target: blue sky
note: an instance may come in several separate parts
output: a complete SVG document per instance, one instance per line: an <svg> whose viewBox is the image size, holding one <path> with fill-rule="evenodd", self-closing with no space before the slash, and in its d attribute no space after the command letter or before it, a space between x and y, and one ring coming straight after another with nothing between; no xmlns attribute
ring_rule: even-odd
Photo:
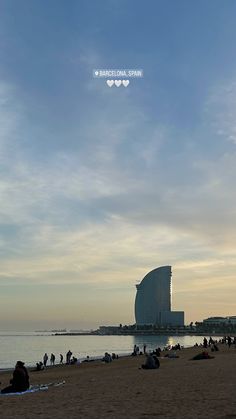
<svg viewBox="0 0 236 419"><path fill-rule="evenodd" d="M186 322L195 321L211 315L235 315L235 281L236 255L234 247L236 236L235 222L236 208L235 178L236 136L236 34L235 23L236 5L234 1L152 0L146 2L134 0L124 1L103 0L99 2L52 0L48 1L0 0L0 229L1 233L0 246L1 271L0 280L0 315L8 320L0 328L31 329L42 327L93 327L102 324L134 323L135 284L150 270L160 265L173 265L173 309L186 311ZM92 78L93 68L143 68L144 79L131 79L128 88L109 88L104 80Z"/></svg>

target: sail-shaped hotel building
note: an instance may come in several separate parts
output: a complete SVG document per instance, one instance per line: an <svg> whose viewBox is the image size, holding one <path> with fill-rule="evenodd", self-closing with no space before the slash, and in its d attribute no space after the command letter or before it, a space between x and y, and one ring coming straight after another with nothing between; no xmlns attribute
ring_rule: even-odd
<svg viewBox="0 0 236 419"><path fill-rule="evenodd" d="M172 295L171 288L171 266L162 266L151 271L144 277L140 284L136 285L137 291L135 302L135 316L137 325L147 325L170 326L184 326L184 311L171 311L171 299Z"/></svg>

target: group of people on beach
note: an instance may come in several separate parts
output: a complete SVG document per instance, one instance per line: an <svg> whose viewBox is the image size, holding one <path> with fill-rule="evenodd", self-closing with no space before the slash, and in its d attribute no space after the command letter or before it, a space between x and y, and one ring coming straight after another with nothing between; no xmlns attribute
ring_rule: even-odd
<svg viewBox="0 0 236 419"><path fill-rule="evenodd" d="M206 348L208 347L212 347L212 345L220 344L224 344L228 345L229 349L233 344L236 348L236 337L226 336L225 336L221 339L218 340L220 341L214 340L211 336L208 340L206 337L204 337L202 345L201 343L199 344L197 343L193 346L197 347L199 346L202 347Z"/></svg>
<svg viewBox="0 0 236 419"><path fill-rule="evenodd" d="M203 343L199 345L197 342L194 346L197 347L201 347L205 349L200 353L196 355L192 358L192 360L209 359L215 358L213 357L215 356L210 356L206 348L210 348L211 352L217 352L221 349L219 349L219 344L223 344L228 345L229 349L233 343L236 349L236 337L226 336L221 339L218 340L220 341L215 340L211 337L208 339L204 336Z"/></svg>
<svg viewBox="0 0 236 419"><path fill-rule="evenodd" d="M160 366L159 358L164 350L168 352L163 356L178 358L175 351L183 349L178 342L176 345L161 349L162 348L157 348L154 350L147 352L147 346L145 343L141 352L137 345L134 345L133 351L130 355L135 356L144 354L146 355L146 359L145 363L141 365L140 369L158 369ZM18 392L23 392L29 389L29 375L27 369L23 361L17 361L13 373L13 377L10 381L10 385L1 390L2 395L3 394ZM202 353L196 355L193 359L209 359L214 358L207 353L207 348L210 348L212 352L219 351L219 344L226 344L230 349L231 345L236 345L236 337L227 336L219 340L219 341L204 337L202 344L195 344L194 347L201 347L204 349ZM70 349L66 354L66 364L68 365L80 363L80 362L72 353ZM47 367L47 365L49 358L46 352L42 360L36 364L36 370L41 370ZM110 354L107 351L101 360L106 363L109 363L118 358L118 355L114 353ZM50 357L50 361L51 367L55 365L56 356L52 353ZM89 362L93 360L88 355L83 362ZM60 353L60 364L63 364L64 357Z"/></svg>
<svg viewBox="0 0 236 419"><path fill-rule="evenodd" d="M135 356L139 355L146 354L146 350L147 346L145 343L143 346L143 350L144 351L140 350L139 346L135 344L133 350L132 355Z"/></svg>
<svg viewBox="0 0 236 419"><path fill-rule="evenodd" d="M43 360L36 363L36 370L39 370L37 371L44 369L48 366L49 357L47 353L45 353L43 357ZM73 355L70 349L66 354L66 364L76 364L74 363L78 362L78 358L74 357L71 356ZM50 365L53 366L55 365L56 358L55 354L51 353L50 360ZM60 352L59 357L60 359L59 363L62 364L64 359L63 355Z"/></svg>
<svg viewBox="0 0 236 419"><path fill-rule="evenodd" d="M104 357L102 359L103 362L108 363L112 362L114 360L119 358L119 356L118 355L114 353L110 354L107 352L105 352Z"/></svg>
<svg viewBox="0 0 236 419"><path fill-rule="evenodd" d="M147 353L147 346L145 343L143 346L143 351L140 350L139 345L138 347L135 343L132 354L132 356L143 355L143 354L146 355L146 359L145 363L141 365L140 369L156 369L160 367L160 363L158 359L159 356L160 358L161 348L157 348L154 350Z"/></svg>
<svg viewBox="0 0 236 419"><path fill-rule="evenodd" d="M10 385L1 390L1 394L18 393L24 392L29 389L30 385L29 376L27 368L25 367L25 363L21 361L17 361L13 373L13 377L10 381ZM159 361L155 353L147 355L146 363L142 365L142 368L147 369L159 368ZM114 353L110 354L106 352L102 360L106 363L112 362L114 360L119 358L118 355ZM72 364L76 362L78 358L72 357L72 352L68 351L66 355L66 364ZM43 362L37 363L37 370L40 370L47 366L48 356L46 352L43 358ZM51 353L51 357L50 359L51 365L55 365L55 355ZM83 362L90 362L89 355ZM64 357L60 356L60 363L63 363L63 358Z"/></svg>
<svg viewBox="0 0 236 419"><path fill-rule="evenodd" d="M21 361L17 361L15 368L13 372L13 377L10 381L10 385L1 390L2 394L14 393L19 392L23 392L29 389L30 384L29 381L29 376L27 368L25 367L25 363ZM36 363L36 371L40 371L46 368L49 357L46 352L43 357L43 361L44 362L40 361ZM78 359L72 356L72 352L69 350L66 355L66 364L73 364L77 363ZM54 367L56 358L53 352L50 357L50 365ZM63 356L64 355L60 354L60 364L64 363L63 362Z"/></svg>

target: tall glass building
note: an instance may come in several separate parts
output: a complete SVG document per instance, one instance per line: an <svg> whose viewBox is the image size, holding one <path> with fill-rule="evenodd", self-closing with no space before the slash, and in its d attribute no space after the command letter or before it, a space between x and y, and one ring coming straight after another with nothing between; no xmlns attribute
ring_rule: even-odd
<svg viewBox="0 0 236 419"><path fill-rule="evenodd" d="M135 316L137 325L147 325L172 326L180 326L184 325L184 312L175 312L171 311L171 266L162 266L151 271L144 277L140 284L136 285L137 291L135 302Z"/></svg>

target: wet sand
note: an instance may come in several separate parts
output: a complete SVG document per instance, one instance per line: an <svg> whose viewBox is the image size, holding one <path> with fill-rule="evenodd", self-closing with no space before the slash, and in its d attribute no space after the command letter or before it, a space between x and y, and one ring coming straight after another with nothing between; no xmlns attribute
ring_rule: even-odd
<svg viewBox="0 0 236 419"><path fill-rule="evenodd" d="M189 359L195 354L201 352L202 348L194 348L177 351L180 358L176 359L160 358L160 370L143 370L138 368L144 361L144 356L123 358L114 361L110 364L105 364L101 362L84 363L79 366L61 366L50 368L41 372L30 372L30 378L31 384L45 384L51 382L59 382L65 380L65 385L58 387L50 387L47 391L17 396L0 397L0 412L3 419L17 418L28 419L40 418L44 419L99 418L128 418L142 419L153 418L204 418L224 419L236 418L236 400L235 396L236 378L236 350L233 345L230 349L224 345L219 345L220 351L212 354L216 358L208 360L190 361ZM0 372L1 389L8 385L11 373Z"/></svg>

